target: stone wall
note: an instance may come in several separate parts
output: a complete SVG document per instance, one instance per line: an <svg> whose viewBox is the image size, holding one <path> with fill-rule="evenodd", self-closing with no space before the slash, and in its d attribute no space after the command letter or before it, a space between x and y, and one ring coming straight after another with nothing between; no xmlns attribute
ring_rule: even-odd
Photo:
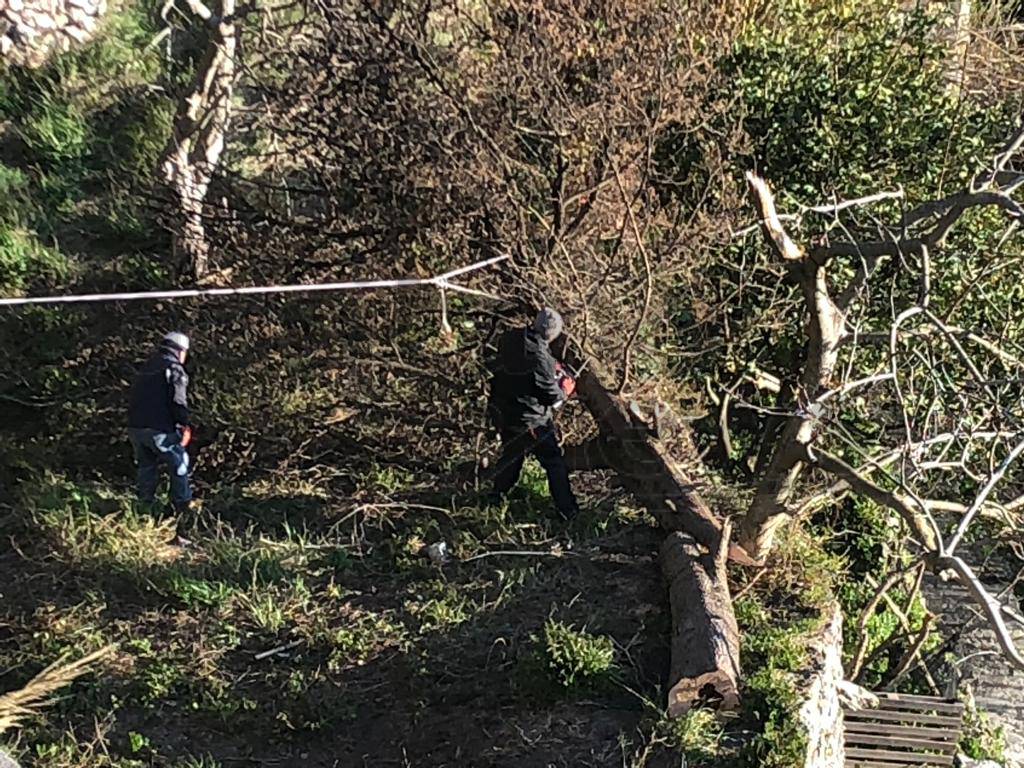
<svg viewBox="0 0 1024 768"><path fill-rule="evenodd" d="M843 732L843 719L840 698L840 686L843 680L842 655L842 614L836 605L829 619L821 632L812 642L809 649L810 660L801 689L804 693L804 701L799 714L808 734L808 752L804 768L843 768L845 755Z"/></svg>
<svg viewBox="0 0 1024 768"><path fill-rule="evenodd" d="M925 580L923 590L929 609L941 615L939 629L944 637L952 639L956 670L950 675L948 695L970 691L979 709L989 714L994 722L1004 727L1007 745L1005 768L1024 768L1024 672L1016 668L1005 659L992 629L980 619L972 598L965 587L953 580L945 581L930 574ZM1002 594L1013 579L1013 570L1020 564L1011 562L1005 571L1000 572L999 563L988 562L981 572L981 579L991 594ZM969 543L960 549L968 562L981 563L985 561L980 545ZM1018 647L1024 647L1024 629L1011 624L1011 630Z"/></svg>
<svg viewBox="0 0 1024 768"><path fill-rule="evenodd" d="M73 45L87 42L95 33L106 8L106 0L0 0L0 61L21 66L37 67L46 62L51 55L69 50Z"/></svg>

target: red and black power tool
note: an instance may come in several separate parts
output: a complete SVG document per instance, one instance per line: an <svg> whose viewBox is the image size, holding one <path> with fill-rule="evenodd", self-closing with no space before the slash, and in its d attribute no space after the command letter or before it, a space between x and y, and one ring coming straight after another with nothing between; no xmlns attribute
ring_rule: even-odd
<svg viewBox="0 0 1024 768"><path fill-rule="evenodd" d="M180 444L183 448L188 446L192 440L192 430L191 426L185 425L178 425L177 429L180 440Z"/></svg>
<svg viewBox="0 0 1024 768"><path fill-rule="evenodd" d="M555 369L557 384L562 391L566 399L570 399L575 394L576 386L576 378L570 374L562 363L556 362Z"/></svg>

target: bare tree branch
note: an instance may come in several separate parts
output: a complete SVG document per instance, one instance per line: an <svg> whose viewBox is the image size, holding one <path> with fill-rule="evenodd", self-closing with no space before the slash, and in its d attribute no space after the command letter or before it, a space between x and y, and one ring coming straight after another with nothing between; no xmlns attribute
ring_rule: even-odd
<svg viewBox="0 0 1024 768"><path fill-rule="evenodd" d="M999 481L1003 478L1010 466L1024 451L1024 439L1011 450L997 469L991 475L988 481L981 490L968 510L964 515L957 529L944 551L947 556L951 556L977 514L983 506Z"/></svg>
<svg viewBox="0 0 1024 768"><path fill-rule="evenodd" d="M802 261L804 257L804 252L790 237L783 226L776 210L773 194L765 181L751 172L747 172L746 178L754 194L754 199L761 216L761 224L769 241L773 243L780 256L786 261Z"/></svg>
<svg viewBox="0 0 1024 768"><path fill-rule="evenodd" d="M851 488L883 506L896 512L904 521L912 533L927 551L936 551L941 545L941 536L934 520L926 508L920 507L910 499L880 487L842 460L818 448L808 451L808 458L825 471L842 478Z"/></svg>
<svg viewBox="0 0 1024 768"><path fill-rule="evenodd" d="M1018 669L1024 669L1024 658L1017 649L1011 634L1004 620L1005 607L987 591L967 564L958 556L935 556L931 565L932 571L952 570L960 581L968 590L976 602L982 609L987 621L994 631L1006 658Z"/></svg>

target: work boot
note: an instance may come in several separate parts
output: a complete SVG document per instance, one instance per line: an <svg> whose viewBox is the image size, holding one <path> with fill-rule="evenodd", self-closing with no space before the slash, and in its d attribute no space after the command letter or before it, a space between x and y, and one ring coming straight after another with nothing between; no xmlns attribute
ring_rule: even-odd
<svg viewBox="0 0 1024 768"><path fill-rule="evenodd" d="M198 499L193 499L187 502L174 502L171 507L172 513L177 519L191 522L202 509L202 501Z"/></svg>
<svg viewBox="0 0 1024 768"><path fill-rule="evenodd" d="M170 544L177 547L186 548L193 546L193 542L181 534L180 530L195 523L195 516L202 508L202 501L197 499L193 499L188 502L173 504L173 513L176 519L176 533Z"/></svg>

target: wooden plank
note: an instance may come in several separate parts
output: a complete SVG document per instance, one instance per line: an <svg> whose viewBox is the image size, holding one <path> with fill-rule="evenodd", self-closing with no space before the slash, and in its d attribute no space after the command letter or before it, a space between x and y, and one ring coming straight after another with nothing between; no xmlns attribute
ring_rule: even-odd
<svg viewBox="0 0 1024 768"><path fill-rule="evenodd" d="M850 748L845 751L848 758L869 760L883 763L887 762L902 765L952 766L954 761L953 755L930 755L881 750Z"/></svg>
<svg viewBox="0 0 1024 768"><path fill-rule="evenodd" d="M936 700L928 703L918 700L908 700L894 695L887 697L879 696L879 709L886 710L906 710L920 712L934 712L942 714L962 714L965 706L960 702L951 702L943 700Z"/></svg>
<svg viewBox="0 0 1024 768"><path fill-rule="evenodd" d="M944 696L927 696L921 693L895 693L891 691L884 690L882 691L871 691L874 695L879 696L893 697L897 696L907 701L947 701L950 703L964 703L954 698L947 698Z"/></svg>
<svg viewBox="0 0 1024 768"><path fill-rule="evenodd" d="M910 764L903 762L881 762L869 760L858 759L850 760L848 758L844 764L845 768L946 768L938 765L920 764Z"/></svg>
<svg viewBox="0 0 1024 768"><path fill-rule="evenodd" d="M919 750L955 754L957 742L945 742L931 739L917 738L901 738L888 735L852 733L848 732L845 735L845 743L849 746L879 746L900 749Z"/></svg>
<svg viewBox="0 0 1024 768"><path fill-rule="evenodd" d="M857 733L866 734L889 735L899 738L921 738L944 741L958 742L960 735L959 730L946 727L935 726L931 727L919 727L888 723L860 722L847 721L844 726L846 733Z"/></svg>
<svg viewBox="0 0 1024 768"><path fill-rule="evenodd" d="M912 702L903 702L889 701L887 702L880 702L880 706L874 709L885 711L898 711L941 714L951 716L962 716L964 709L959 707L954 708L949 706L941 707L924 707Z"/></svg>
<svg viewBox="0 0 1024 768"><path fill-rule="evenodd" d="M876 710L862 710L857 712L850 712L845 714L845 720L852 721L876 720L881 722L900 723L911 725L927 724L932 725L940 725L952 727L959 729L962 724L962 718L945 715L928 715L905 712L891 712Z"/></svg>

